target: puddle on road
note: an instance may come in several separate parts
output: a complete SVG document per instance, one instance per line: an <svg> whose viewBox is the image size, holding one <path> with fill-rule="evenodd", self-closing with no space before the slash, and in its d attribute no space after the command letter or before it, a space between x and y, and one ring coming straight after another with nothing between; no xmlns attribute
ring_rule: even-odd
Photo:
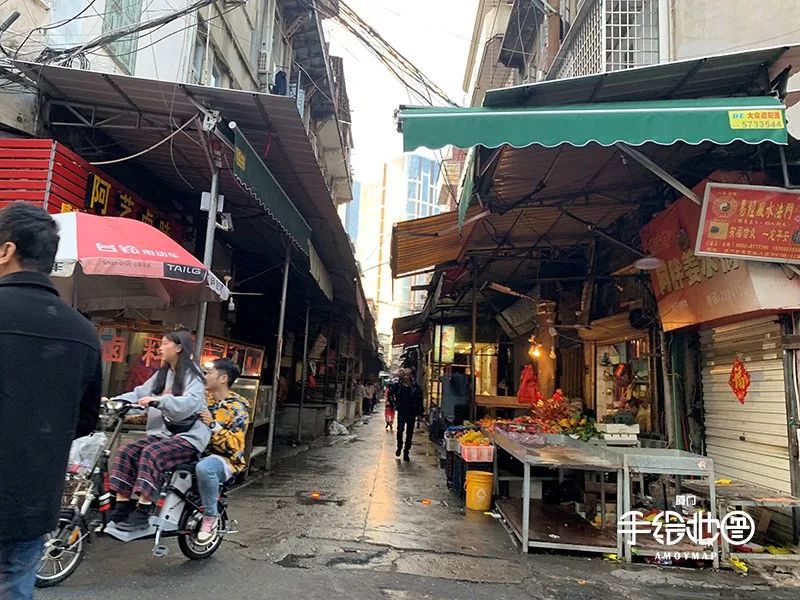
<svg viewBox="0 0 800 600"><path fill-rule="evenodd" d="M296 499L299 504L306 506L334 504L340 507L344 506L347 501L343 499L336 498L335 495L328 495L322 492L317 492L314 490L303 490L296 492ZM317 496L312 496L312 494L320 494Z"/></svg>
<svg viewBox="0 0 800 600"><path fill-rule="evenodd" d="M309 555L287 554L284 558L274 562L278 565L287 568L296 568L307 569L311 568L312 564L304 564L304 561L310 561L316 557L313 554Z"/></svg>

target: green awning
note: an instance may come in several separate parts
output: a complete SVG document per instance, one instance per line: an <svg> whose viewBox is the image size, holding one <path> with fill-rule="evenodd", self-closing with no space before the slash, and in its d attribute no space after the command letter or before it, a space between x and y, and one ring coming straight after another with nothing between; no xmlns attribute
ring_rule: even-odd
<svg viewBox="0 0 800 600"><path fill-rule="evenodd" d="M293 245L305 255L309 256L309 249L311 229L283 189L244 136L237 127L234 131L235 135L235 149L233 171L235 177L252 195L273 219L287 237L292 241Z"/></svg>
<svg viewBox="0 0 800 600"><path fill-rule="evenodd" d="M412 151L420 147L435 149L448 145L464 148L479 146L493 148L508 144L515 147L535 145L551 147L567 144L580 147L593 142L606 147L619 143L637 146L650 142L662 145L669 145L679 142L695 145L708 141L720 144L728 144L738 141L754 144L768 141L779 144L788 143L783 103L773 97L752 97L748 98L710 98L683 100L586 104L537 108L403 108L399 113L398 118L404 139L404 151Z"/></svg>

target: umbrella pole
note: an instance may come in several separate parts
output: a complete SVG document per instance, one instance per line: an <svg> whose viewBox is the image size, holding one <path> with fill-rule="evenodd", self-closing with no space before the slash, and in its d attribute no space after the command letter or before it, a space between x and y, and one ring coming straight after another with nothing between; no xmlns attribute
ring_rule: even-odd
<svg viewBox="0 0 800 600"><path fill-rule="evenodd" d="M299 405L297 421L297 432L296 439L297 443L301 443L301 417L306 389L307 375L307 362L308 342L309 330L310 308L310 299L306 298L305 328L304 333L303 360L301 375L301 392L299 401Z"/></svg>
<svg viewBox="0 0 800 600"><path fill-rule="evenodd" d="M213 162L209 209L209 213L206 231L203 263L210 273L213 265L213 256L214 242L216 227L216 216L218 211L219 169ZM203 354L208 302L202 302L199 309L197 329L196 332L196 360L202 360Z"/></svg>
<svg viewBox="0 0 800 600"><path fill-rule="evenodd" d="M285 256L283 268L283 277L278 326L274 369L273 376L272 399L270 411L269 431L267 445L266 466L268 470L271 470L271 464L273 449L275 426L276 412L277 390L279 381L282 352L284 327L285 313L289 271L290 267L291 248L289 239L287 240Z"/></svg>

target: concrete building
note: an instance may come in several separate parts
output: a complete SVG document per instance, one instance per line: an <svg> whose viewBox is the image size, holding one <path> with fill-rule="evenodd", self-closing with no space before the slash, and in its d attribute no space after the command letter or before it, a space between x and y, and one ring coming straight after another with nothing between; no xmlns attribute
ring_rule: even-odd
<svg viewBox="0 0 800 600"><path fill-rule="evenodd" d="M703 56L800 42L800 14L795 0L766 0L758 5L759 18L754 18L753 3L746 0L711 2L702 0L481 0L477 11L471 46L465 70L464 89L471 99L471 106L480 106L485 90L539 81L600 73Z"/></svg>
<svg viewBox="0 0 800 600"><path fill-rule="evenodd" d="M16 9L21 15L1 41L9 53L27 61L46 62L56 51L73 50L57 60L78 68L156 79L294 96L335 205L351 200L352 177L350 163L352 140L350 110L341 58L329 55L321 21L339 11L336 0L316 1L317 10L311 10L304 0L266 0L227 3L162 0L55 0L10 0L0 11L3 20ZM35 133L37 110L35 95L21 93L0 97L0 125L8 132ZM142 26L163 18L166 24L117 38L95 48L93 44L104 36Z"/></svg>
<svg viewBox="0 0 800 600"><path fill-rule="evenodd" d="M439 203L439 192L438 185L440 166L439 161L416 154L406 154L384 164L377 177L363 182L360 188L356 257L361 267L363 285L366 296L374 302L376 313L376 326L379 334L391 334L393 318L418 311L424 303L426 292L412 291L413 286L427 284L427 278L423 275L392 281L390 264L392 226L398 222L438 214L444 208ZM391 336L383 338L390 346L384 348L387 363L391 362Z"/></svg>

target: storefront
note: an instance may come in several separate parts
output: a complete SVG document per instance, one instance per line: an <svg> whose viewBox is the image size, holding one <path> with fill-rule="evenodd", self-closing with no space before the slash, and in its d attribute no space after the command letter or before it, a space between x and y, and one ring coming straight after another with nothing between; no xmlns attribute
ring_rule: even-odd
<svg viewBox="0 0 800 600"><path fill-rule="evenodd" d="M655 389L653 377L652 322L642 329L637 329L632 326L630 312L591 322L589 328L578 331L584 343L584 358L586 366L585 405L595 411L598 422L624 408L632 401L639 401L639 410L637 421L643 434L653 431L652 413L655 402Z"/></svg>
<svg viewBox="0 0 800 600"><path fill-rule="evenodd" d="M688 385L697 385L701 394L704 453L713 459L719 476L780 494L797 495L798 469L796 453L791 452L797 441L796 366L783 342L791 332L792 313L800 307L800 278L781 265L744 259L740 250L716 255L704 252L697 230L715 233L724 231L725 245L742 246L737 237L740 229L718 215L711 222L702 219L700 206L684 197L654 219L641 233L647 251L664 261L664 267L653 272L652 279L663 327L674 344L696 331L698 374L671 356L673 376L686 378ZM754 204L753 217L747 215L749 208L737 194L727 194L722 201L724 211L740 212L749 224L742 229L742 240L747 240L768 214L777 214L777 203L764 196ZM694 189L702 197L709 181L720 182L764 180L762 174L715 173ZM688 424L679 392L671 424L672 436L680 444ZM775 512L770 533L791 540L794 531L789 512ZM800 208L783 203L780 207L781 216ZM776 225L760 235L769 236L780 230Z"/></svg>

